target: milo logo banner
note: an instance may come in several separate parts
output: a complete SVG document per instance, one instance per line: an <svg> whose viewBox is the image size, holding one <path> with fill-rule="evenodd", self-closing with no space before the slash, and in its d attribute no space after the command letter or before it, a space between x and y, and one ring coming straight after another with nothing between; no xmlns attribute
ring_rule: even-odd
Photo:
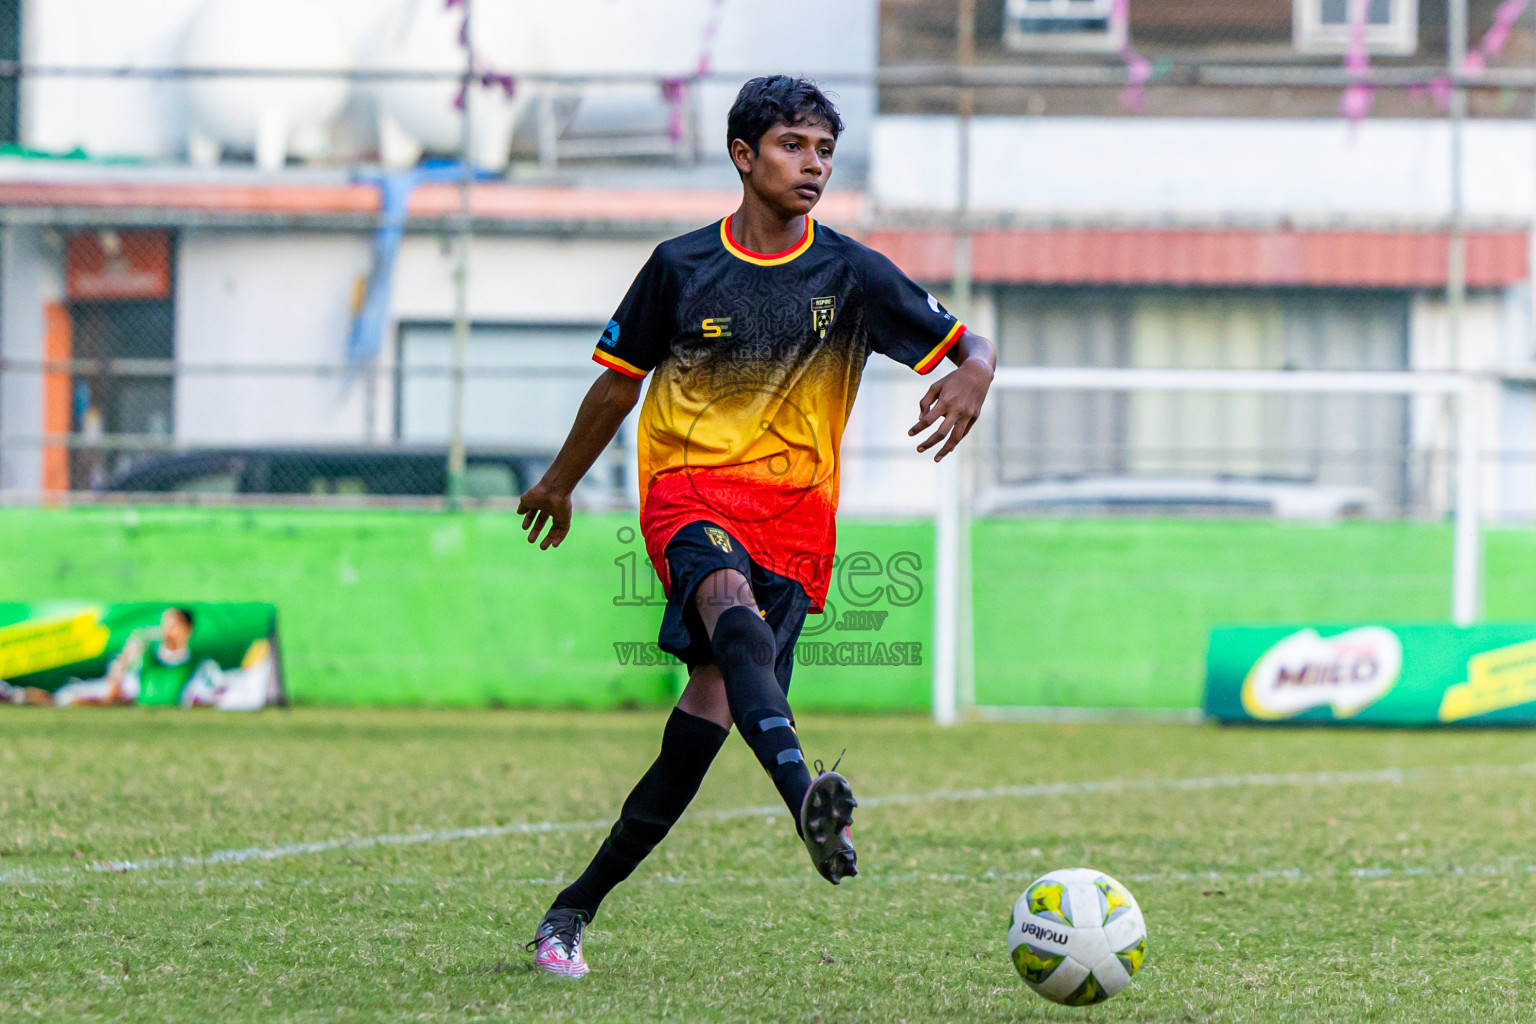
<svg viewBox="0 0 1536 1024"><path fill-rule="evenodd" d="M84 706L143 705L254 710L284 699L274 606L255 603L195 603L177 606L160 603L89 604L78 601L33 604L0 603L0 701L23 705Z"/></svg>
<svg viewBox="0 0 1536 1024"><path fill-rule="evenodd" d="M1536 724L1536 623L1458 627L1446 625L1319 627L1242 627L1213 630L1207 660L1205 712L1225 722L1330 722L1376 725L1481 724Z"/></svg>

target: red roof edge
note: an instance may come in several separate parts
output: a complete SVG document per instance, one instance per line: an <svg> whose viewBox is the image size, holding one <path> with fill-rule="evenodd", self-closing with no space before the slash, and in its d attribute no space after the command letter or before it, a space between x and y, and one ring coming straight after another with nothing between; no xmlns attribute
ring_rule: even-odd
<svg viewBox="0 0 1536 1024"><path fill-rule="evenodd" d="M990 284L1230 286L1268 287L1439 288L1446 286L1449 242L1445 232L1204 229L1084 229L992 229L977 231L972 238L972 272L975 282ZM1527 279L1530 273L1530 237L1522 231L1481 231L1466 234L1468 286L1498 288ZM923 281L947 281L953 277L954 239L942 230L874 230L865 241L888 256L910 276Z"/></svg>
<svg viewBox="0 0 1536 1024"><path fill-rule="evenodd" d="M262 216L320 219L377 215L381 206L380 189L359 183L258 184L134 182L89 183L0 181L0 207L87 210L94 214L131 213L152 210L174 220L177 215L232 218ZM478 183L471 187L471 216L490 221L559 222L709 223L733 211L740 203L740 191L713 189L637 189ZM412 193L410 211L413 217L440 218L458 215L460 201L458 185L426 184ZM818 206L817 217L853 223L863 215L864 194L845 190L827 195Z"/></svg>

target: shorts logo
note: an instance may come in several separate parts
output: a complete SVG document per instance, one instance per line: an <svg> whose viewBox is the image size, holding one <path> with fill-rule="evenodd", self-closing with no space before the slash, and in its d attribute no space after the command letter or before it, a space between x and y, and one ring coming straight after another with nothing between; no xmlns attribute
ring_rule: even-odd
<svg viewBox="0 0 1536 1024"><path fill-rule="evenodd" d="M730 327L732 318L726 317L705 318L701 325L703 337L708 338L714 338L731 337Z"/></svg>
<svg viewBox="0 0 1536 1024"><path fill-rule="evenodd" d="M812 329L817 332L821 338L825 338L833 319L835 308L835 296L812 298L810 305L812 317Z"/></svg>
<svg viewBox="0 0 1536 1024"><path fill-rule="evenodd" d="M732 549L729 536L723 530L713 527L703 527L704 531L712 543L723 551L729 553Z"/></svg>

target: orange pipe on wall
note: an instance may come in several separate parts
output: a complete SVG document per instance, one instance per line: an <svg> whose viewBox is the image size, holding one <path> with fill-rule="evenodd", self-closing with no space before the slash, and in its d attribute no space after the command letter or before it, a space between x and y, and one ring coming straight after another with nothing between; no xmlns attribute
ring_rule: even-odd
<svg viewBox="0 0 1536 1024"><path fill-rule="evenodd" d="M43 375L43 408L42 489L45 494L63 494L69 490L69 448L62 440L71 431L71 376L64 370L47 369ZM49 302L44 305L44 361L50 363L62 363L72 358L72 323L67 309L60 303Z"/></svg>

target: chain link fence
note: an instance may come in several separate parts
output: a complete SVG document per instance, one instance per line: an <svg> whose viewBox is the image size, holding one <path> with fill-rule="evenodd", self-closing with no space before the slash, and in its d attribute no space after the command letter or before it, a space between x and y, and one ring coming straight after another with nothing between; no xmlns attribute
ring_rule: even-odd
<svg viewBox="0 0 1536 1024"><path fill-rule="evenodd" d="M730 180L712 146L720 103L746 77L700 65L687 76L524 74L466 46L460 68L119 67L25 60L20 4L0 2L0 142L9 146L7 181L138 189L132 205L97 196L4 203L0 270L0 498L9 501L301 502L440 506L451 500L507 507L545 471L597 369L587 358L605 320L596 302L535 294L510 317L491 291L541 286L489 277L580 245L612 306L652 245L692 214L564 219L496 198L520 189L630 189L630 206ZM1497 0L1258 0L1240 5L1162 0L885 0L875 67L823 76L833 90L871 89L879 124L868 160L845 184L866 197L849 226L876 244L900 231L953 240L954 259L899 261L997 345L1004 365L1156 369L1461 370L1485 376L1491 418L1481 456L1496 516L1536 519L1536 431L1527 225L1475 201L1491 152L1522 154L1531 142L1478 135L1444 173L1448 199L1406 228L1367 208L1349 223L1301 226L1338 243L1324 255L1298 256L1268 236L1300 229L1280 215L1244 207L1195 214L1136 187L1142 169L1102 163L1105 193L1146 202L1130 213L1065 206L1007 211L1016 185L995 141L1014 122L1025 142L1154 127L1170 150L1223 123L1235 128L1217 147L1244 147L1256 132L1364 131L1376 120L1532 135L1536 11ZM1437 517L1447 512L1455 434L1435 402L1402 396L1203 396L1072 393L998 395L973 447L989 486L1012 496L999 512L1210 512ZM60 152L60 134L35 122L67 87L93 98L132 92L155 104L190 82L255 89L349 87L345 102L374 104L318 141L292 125L274 170L259 124L244 145L196 132L129 162ZM926 462L905 441L922 383L871 363L858 426L844 439L845 506L857 510L924 511ZM1206 234L1256 234L1257 260L1408 261L1402 272L1355 273L1222 284L1221 265L1247 259L1214 245L1188 255L1189 219ZM626 508L634 503L632 420L577 495L585 507ZM1109 247L1083 272L1025 272L1029 254L988 254L987 238L1025 231L1025 243ZM202 206L203 191L310 185L329 207L304 213ZM1383 257L1351 250L1355 233L1416 236ZM1516 240L1501 277L1476 233ZM1348 160L1380 160L1365 144L1315 174L1359 178ZM431 129L407 130L412 106L431 108ZM1050 151L1017 158L1049 179ZM494 18L492 0L476 0L474 17Z"/></svg>

